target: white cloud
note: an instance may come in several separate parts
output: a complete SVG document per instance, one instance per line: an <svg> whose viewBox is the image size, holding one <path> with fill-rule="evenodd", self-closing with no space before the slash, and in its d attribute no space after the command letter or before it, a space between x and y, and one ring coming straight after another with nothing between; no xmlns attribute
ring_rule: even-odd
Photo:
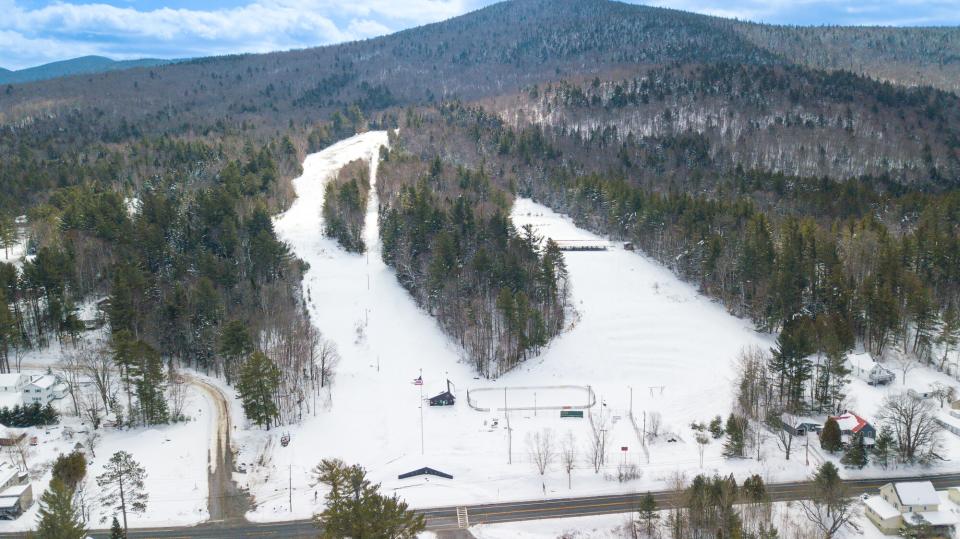
<svg viewBox="0 0 960 539"><path fill-rule="evenodd" d="M136 9L136 1L116 6L103 3L73 3L57 0L41 7L29 8L17 3L25 0L0 0L0 67L17 68L88 54L99 54L115 58L158 57L189 57L242 52L262 52L321 45L376 36L412 26L450 18L491 3L495 0L241 0L249 3L230 8ZM627 0L633 2L685 10L718 16L765 22L797 24L960 24L960 0L723 0Z"/></svg>
<svg viewBox="0 0 960 539"><path fill-rule="evenodd" d="M711 15L778 24L817 25L821 24L902 26L913 25L960 25L960 0L874 0L867 2L860 0L628 0L636 3L678 9Z"/></svg>
<svg viewBox="0 0 960 539"><path fill-rule="evenodd" d="M414 25L445 19L466 12L476 0L354 0L345 2L333 0L258 0L236 7L210 10L165 8L144 10L101 3L79 4L60 2L33 9L22 7L13 0L0 0L0 37L0 66L18 68L43 62L86 54L101 54L116 58L156 56L161 57L182 57L241 52L261 52L320 45L377 36Z"/></svg>

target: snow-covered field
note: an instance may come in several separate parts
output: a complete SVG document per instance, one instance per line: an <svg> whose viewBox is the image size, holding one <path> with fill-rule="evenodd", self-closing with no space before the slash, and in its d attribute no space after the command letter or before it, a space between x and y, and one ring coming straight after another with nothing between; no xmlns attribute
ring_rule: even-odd
<svg viewBox="0 0 960 539"><path fill-rule="evenodd" d="M322 507L324 493L313 484L310 471L322 458L337 457L364 465L387 492L396 492L416 507L661 488L673 469L699 470L699 457L687 424L729 412L731 365L743 345L771 346L772 341L677 279L670 272L642 256L616 247L604 252L566 252L577 313L568 330L537 358L495 381L479 380L429 315L419 310L380 258L375 196L370 201L365 232L369 255L348 254L322 235L321 207L325 180L345 163L360 157L373 159L387 134L369 131L306 158L303 176L293 182L299 198L275 223L278 233L309 266L304 285L312 319L324 336L337 344L342 356L328 409L296 425L269 432L243 428L233 438L248 473L236 475L258 502L248 517L258 521L307 517ZM612 420L609 467L597 475L582 461L574 472L572 490L567 490L567 478L556 465L541 478L530 462L525 440L530 433L551 428L557 440L572 432L584 456L590 428L587 419L560 418L558 410L539 410L539 406L581 405L586 399L585 390L557 391L550 386L591 386L597 401L591 413L605 412ZM568 220L528 200L518 200L512 215L517 225L532 224L540 234L568 240L603 239L578 229ZM800 478L810 473L801 463L782 464L777 460L728 463L721 458L719 442L707 447L705 469ZM662 417L661 432L672 433L677 441L650 444L649 461L628 418L631 393L638 424L655 413ZM423 397L440 393L450 379L459 398L455 407L423 408L423 446L421 450L421 391L411 382L423 372ZM504 388L524 388L508 406L524 406L532 409L511 412L512 456L508 455L508 437L501 408ZM643 479L622 485L608 477L623 460L643 465ZM454 475L454 480L431 478L397 480L397 475L426 465ZM466 405L466 389L496 389L472 393L492 406L492 412L479 412ZM290 446L281 448L278 438L289 431ZM294 503L289 507L288 481L292 481ZM537 410L533 410L533 392L537 392Z"/></svg>

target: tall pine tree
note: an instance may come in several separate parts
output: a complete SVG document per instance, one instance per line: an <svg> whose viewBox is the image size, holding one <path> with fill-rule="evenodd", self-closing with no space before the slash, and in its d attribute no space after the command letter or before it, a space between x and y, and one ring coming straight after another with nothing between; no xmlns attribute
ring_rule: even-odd
<svg viewBox="0 0 960 539"><path fill-rule="evenodd" d="M169 418L168 408L164 390L166 385L166 375L160 355L157 351L145 343L140 342L140 361L135 379L135 386L142 420L144 425L166 423Z"/></svg>
<svg viewBox="0 0 960 539"><path fill-rule="evenodd" d="M114 454L104 467L104 472L95 478L101 490L101 503L115 510L120 510L123 520L123 528L126 533L128 529L127 520L127 513L144 513L147 508L148 495L145 489L144 482L146 473L142 466L128 453L124 451L119 451Z"/></svg>
<svg viewBox="0 0 960 539"><path fill-rule="evenodd" d="M831 452L839 451L842 447L842 439L840 428L835 418L831 417L826 420L820 436L820 440L821 448Z"/></svg>
<svg viewBox="0 0 960 539"><path fill-rule="evenodd" d="M840 461L846 467L851 468L862 469L868 462L867 452L862 435L857 434Z"/></svg>
<svg viewBox="0 0 960 539"><path fill-rule="evenodd" d="M243 358L248 356L254 349L253 343L246 323L241 320L232 320L223 326L220 338L218 351L224 360L223 369L227 384L233 384L233 375Z"/></svg>
<svg viewBox="0 0 960 539"><path fill-rule="evenodd" d="M41 497L38 518L37 538L42 539L85 539L86 531L81 518L80 510L73 502L73 491L67 486L55 478Z"/></svg>
<svg viewBox="0 0 960 539"><path fill-rule="evenodd" d="M395 496L387 497L379 492L379 485L372 484L367 480L365 470L357 465L349 466L338 460L324 460L314 470L317 481L329 487L324 511L314 516L315 523L321 530L320 535L321 539L367 538L415 539L419 533L425 529L424 517L408 510L408 505Z"/></svg>
<svg viewBox="0 0 960 539"><path fill-rule="evenodd" d="M873 455L874 461L885 469L888 467L891 458L895 452L895 440L892 432L889 426L883 426L877 436L873 450Z"/></svg>
<svg viewBox="0 0 960 539"><path fill-rule="evenodd" d="M746 418L735 415L731 413L727 420L725 429L727 437L723 445L723 455L729 458L736 457L743 457L746 445L747 428L748 424Z"/></svg>
<svg viewBox="0 0 960 539"><path fill-rule="evenodd" d="M278 407L273 399L280 382L280 374L279 370L272 360L260 351L252 353L241 368L237 388L241 400L245 415L258 426L266 426L268 431L278 415Z"/></svg>

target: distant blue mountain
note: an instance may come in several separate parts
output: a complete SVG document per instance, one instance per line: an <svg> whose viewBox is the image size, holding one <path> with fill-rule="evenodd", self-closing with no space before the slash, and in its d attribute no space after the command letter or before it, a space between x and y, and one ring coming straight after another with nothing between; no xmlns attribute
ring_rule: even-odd
<svg viewBox="0 0 960 539"><path fill-rule="evenodd" d="M140 67L149 67L171 63L171 60L153 59L144 59L117 61L102 56L85 56L69 60L54 62L34 67L13 71L6 69L0 68L0 84L6 84L21 83L55 78L72 75L91 74Z"/></svg>

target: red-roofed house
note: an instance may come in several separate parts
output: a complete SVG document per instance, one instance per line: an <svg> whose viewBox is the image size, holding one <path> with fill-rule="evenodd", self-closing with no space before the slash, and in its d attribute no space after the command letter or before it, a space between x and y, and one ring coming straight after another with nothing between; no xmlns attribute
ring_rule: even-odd
<svg viewBox="0 0 960 539"><path fill-rule="evenodd" d="M844 445L849 444L855 434L859 434L863 437L865 446L873 446L876 436L876 429L863 418L852 412L846 412L843 414L831 417L837 422L841 432L841 440Z"/></svg>

